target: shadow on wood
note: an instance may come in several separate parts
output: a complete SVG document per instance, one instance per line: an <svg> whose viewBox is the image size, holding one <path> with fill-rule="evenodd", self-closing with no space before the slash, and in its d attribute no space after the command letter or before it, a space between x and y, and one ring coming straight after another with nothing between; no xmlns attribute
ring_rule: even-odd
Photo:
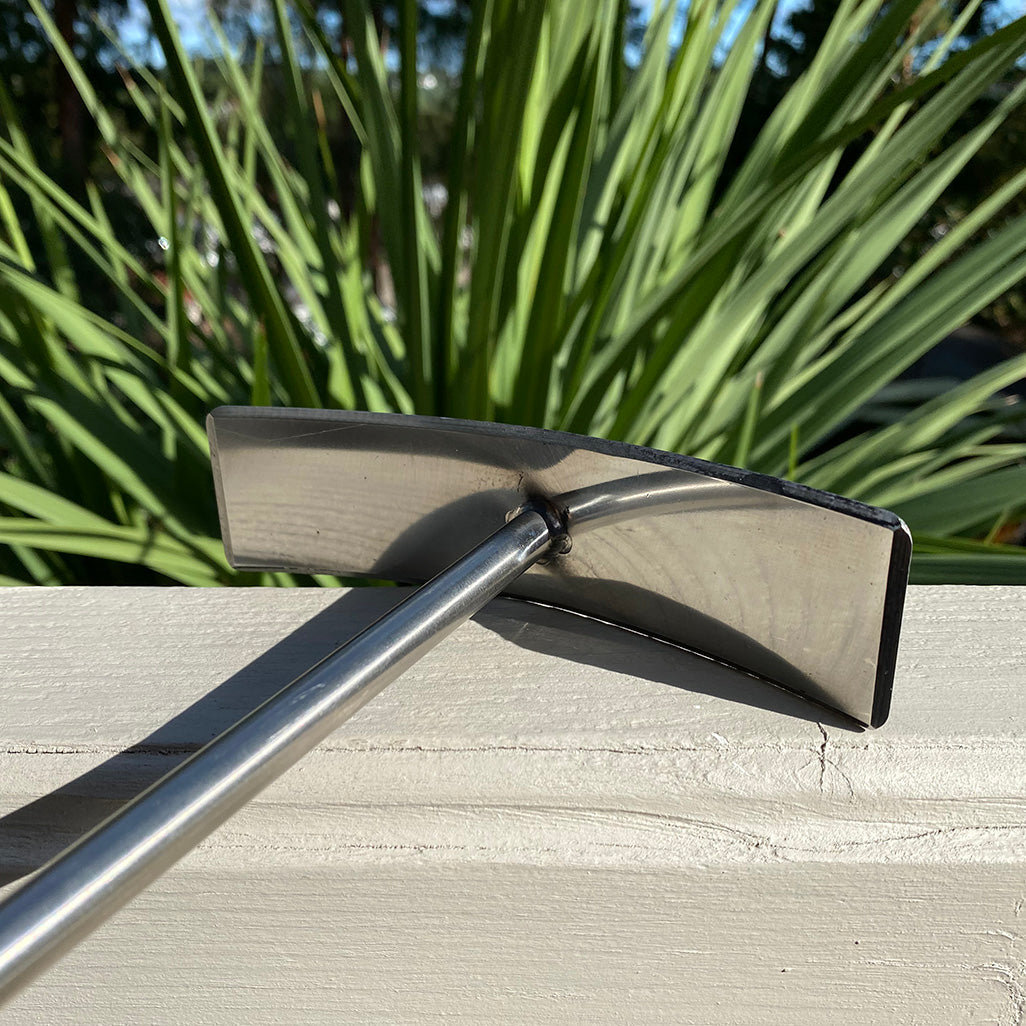
<svg viewBox="0 0 1026 1026"><path fill-rule="evenodd" d="M717 659L661 639L654 639L629 628L598 621L588 616L523 600L511 599L524 607L523 623L485 610L473 619L513 643L544 654L608 670L849 731L861 733L864 726L835 709ZM738 663L759 663L778 672L783 677L806 682L812 695L821 690L790 663L728 625L688 608L685 613L693 622L700 622L710 651L738 653ZM605 587L629 604L633 587L622 582L605 582ZM644 656L639 658L638 638L644 638Z"/></svg>
<svg viewBox="0 0 1026 1026"><path fill-rule="evenodd" d="M197 701L156 728L151 734L53 791L0 818L0 887L35 871L110 816L339 645L354 636L404 598L410 589L378 588L349 591ZM851 720L719 663L656 640L642 646L644 653L639 659L638 637L634 632L557 609L515 600L503 600L488 607L474 619L484 628L525 649L705 695L709 695L845 730L860 730ZM623 702L631 702L629 691L624 690Z"/></svg>

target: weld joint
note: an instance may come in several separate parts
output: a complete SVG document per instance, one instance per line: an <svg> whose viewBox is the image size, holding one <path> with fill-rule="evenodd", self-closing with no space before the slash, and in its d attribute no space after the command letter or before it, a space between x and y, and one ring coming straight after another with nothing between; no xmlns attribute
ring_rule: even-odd
<svg viewBox="0 0 1026 1026"><path fill-rule="evenodd" d="M506 516L507 523L516 517L526 512L534 512L541 516L546 523L551 537L549 556L553 557L567 554L572 546L568 523L568 510L559 508L542 497L531 497L524 504L509 512Z"/></svg>

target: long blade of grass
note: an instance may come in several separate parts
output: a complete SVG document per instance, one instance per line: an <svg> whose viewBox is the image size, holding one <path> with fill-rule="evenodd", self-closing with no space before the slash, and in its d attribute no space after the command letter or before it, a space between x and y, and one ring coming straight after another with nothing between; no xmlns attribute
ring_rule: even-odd
<svg viewBox="0 0 1026 1026"><path fill-rule="evenodd" d="M402 324L411 374L411 393L416 410L426 413L439 412L434 407L435 392L433 382L434 365L431 356L430 302L424 244L423 240L422 189L419 154L417 39L417 0L402 0L399 11L400 41L400 114L399 119L401 166L400 181L400 212L403 243L400 258L403 264L401 279L405 284L402 307Z"/></svg>
<svg viewBox="0 0 1026 1026"><path fill-rule="evenodd" d="M235 258L239 263L243 281L251 300L260 311L265 321L269 345L283 378L296 402L304 406L317 407L321 405L319 395L304 357L294 320L274 282L273 277L249 229L238 197L231 187L232 178L221 145L207 111L199 83L189 62L165 0L146 0L153 30L160 44L192 137L207 176L210 189L221 215Z"/></svg>

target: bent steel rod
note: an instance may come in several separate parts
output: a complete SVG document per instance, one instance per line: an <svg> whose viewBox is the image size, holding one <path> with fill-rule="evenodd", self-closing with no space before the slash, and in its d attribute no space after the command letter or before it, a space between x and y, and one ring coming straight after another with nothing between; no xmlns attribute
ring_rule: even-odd
<svg viewBox="0 0 1026 1026"><path fill-rule="evenodd" d="M345 645L337 649L58 856L0 906L0 1004L18 991L158 876L391 682L539 559L563 533L539 512L529 508Z"/></svg>

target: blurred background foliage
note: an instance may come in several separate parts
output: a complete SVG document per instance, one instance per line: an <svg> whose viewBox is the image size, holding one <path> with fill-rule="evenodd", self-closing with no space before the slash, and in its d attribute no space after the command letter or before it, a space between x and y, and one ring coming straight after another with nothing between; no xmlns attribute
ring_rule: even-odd
<svg viewBox="0 0 1026 1026"><path fill-rule="evenodd" d="M618 0L583 5L541 0L300 0L215 0L190 22L166 0L146 0L146 15L125 0L0 0L0 578L5 583L306 583L288 574L238 575L226 565L219 543L202 418L222 402L396 410L535 424L656 445L842 492L898 511L914 529L914 581L1026 582L1026 387L1026 105L1026 19L1013 20L1003 0L706 1L650 6Z"/></svg>

